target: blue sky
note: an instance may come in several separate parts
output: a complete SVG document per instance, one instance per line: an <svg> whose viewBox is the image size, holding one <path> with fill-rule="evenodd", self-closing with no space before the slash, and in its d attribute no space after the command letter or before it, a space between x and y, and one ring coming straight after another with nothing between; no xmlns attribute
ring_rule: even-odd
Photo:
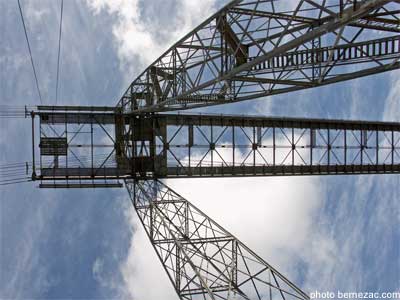
<svg viewBox="0 0 400 300"><path fill-rule="evenodd" d="M306 290L395 291L400 287L400 205L400 178L394 175L372 176L234 179L169 180L168 184L214 218L273 265ZM161 295L164 299L177 299L139 224L125 190L40 190L34 183L0 188L0 299L155 299ZM223 1L155 0L147 1L65 0L59 104L114 105L132 79L174 41L224 3ZM396 71L325 87L228 106L213 107L213 112L305 117L399 121L400 72ZM16 0L0 0L0 105L35 105L39 104ZM45 105L54 104L59 12L60 0L21 0ZM30 145L30 120L1 120L0 135L1 163L31 160Z"/></svg>

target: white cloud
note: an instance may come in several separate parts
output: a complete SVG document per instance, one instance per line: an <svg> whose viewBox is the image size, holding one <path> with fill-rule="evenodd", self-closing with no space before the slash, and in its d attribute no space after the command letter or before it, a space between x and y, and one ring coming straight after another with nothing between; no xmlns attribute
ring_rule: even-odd
<svg viewBox="0 0 400 300"><path fill-rule="evenodd" d="M92 268L92 274L94 279L101 282L102 280L102 275L104 264L104 260L98 257L94 262Z"/></svg>
<svg viewBox="0 0 400 300"><path fill-rule="evenodd" d="M133 232L133 236L130 245L129 252L125 261L121 265L121 270L124 281L121 288L124 299L142 300L151 299L176 299L176 294L150 242L135 212L131 208L128 213L129 223Z"/></svg>
<svg viewBox="0 0 400 300"><path fill-rule="evenodd" d="M394 121L398 122L400 118L400 103L399 99L400 91L400 71L392 71L389 78L390 78L390 84L392 87L389 92L387 97L386 102L384 113L384 120L389 121Z"/></svg>
<svg viewBox="0 0 400 300"><path fill-rule="evenodd" d="M171 20L174 23L166 28L160 27L158 23L153 23L143 16L141 12L141 1L137 0L86 0L90 8L96 13L104 11L111 15L116 16L117 20L113 27L113 32L117 45L117 49L123 71L128 71L128 76L137 75L145 67L151 63L179 38L180 38L205 18L210 15L214 8L215 0L196 1L192 0L178 0L176 16L166 15L167 21ZM160 33L163 33L169 37L165 39L159 38Z"/></svg>
<svg viewBox="0 0 400 300"><path fill-rule="evenodd" d="M18 238L13 245L18 254L18 258L13 268L12 276L5 281L3 290L0 290L0 297L12 299L23 299L37 295L44 294L52 285L56 283L57 279L50 277L46 266L41 265L41 255L39 251L40 243L41 239L45 238L48 233L47 225L54 212L56 205L51 197L48 199L42 199L37 203L35 207L31 208L29 218L22 219L18 220L18 224L16 227L20 230ZM11 228L4 227L2 223L0 228L2 239L7 240L6 230L11 231ZM2 211L5 209L2 200L0 204ZM6 250L2 248L8 245L1 244L1 252ZM0 277L4 278L4 270L0 272ZM30 198L23 199L19 198L18 201L25 201ZM8 195L3 191L2 196Z"/></svg>
<svg viewBox="0 0 400 300"><path fill-rule="evenodd" d="M309 241L308 238L311 231L312 217L320 206L319 198L321 192L317 184L318 178L274 178L247 178L180 180L168 181L168 184L193 203L269 262L287 273L295 274L295 270L290 270L293 256L297 258Z"/></svg>

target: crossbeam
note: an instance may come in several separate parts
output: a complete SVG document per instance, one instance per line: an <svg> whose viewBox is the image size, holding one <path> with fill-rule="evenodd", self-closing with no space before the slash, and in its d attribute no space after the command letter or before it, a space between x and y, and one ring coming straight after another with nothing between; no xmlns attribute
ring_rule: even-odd
<svg viewBox="0 0 400 300"><path fill-rule="evenodd" d="M40 122L40 171L35 178L44 181L97 181L126 179L212 177L330 175L400 173L400 122L382 122L270 117L198 114L145 114L141 115L104 112L42 110L36 113Z"/></svg>

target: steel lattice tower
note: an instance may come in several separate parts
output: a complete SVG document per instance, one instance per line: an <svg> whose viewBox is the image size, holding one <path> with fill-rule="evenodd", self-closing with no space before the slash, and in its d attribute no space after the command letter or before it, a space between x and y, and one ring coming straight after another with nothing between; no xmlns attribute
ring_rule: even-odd
<svg viewBox="0 0 400 300"><path fill-rule="evenodd" d="M397 69L400 65L400 1L376 0L296 0L290 1L244 0L233 1L205 21L170 48L134 80L115 107L55 106L39 106L29 113L32 118L33 180L38 180L41 188L121 187L124 182L134 207L156 252L180 299L310 299L297 286L187 200L165 185L160 179L210 177L375 174L400 174L400 123L360 121L198 114L177 114L172 111L224 104L316 87ZM36 166L37 151L40 158Z"/></svg>

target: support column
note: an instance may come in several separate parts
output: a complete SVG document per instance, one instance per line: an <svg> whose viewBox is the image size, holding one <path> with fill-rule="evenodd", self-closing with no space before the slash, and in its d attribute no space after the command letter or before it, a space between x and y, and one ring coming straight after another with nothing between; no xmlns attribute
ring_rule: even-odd
<svg viewBox="0 0 400 300"><path fill-rule="evenodd" d="M151 242L180 299L309 299L309 297L291 282L227 231L188 201L158 180L149 180L147 181L126 181L126 186L131 197L132 202Z"/></svg>

